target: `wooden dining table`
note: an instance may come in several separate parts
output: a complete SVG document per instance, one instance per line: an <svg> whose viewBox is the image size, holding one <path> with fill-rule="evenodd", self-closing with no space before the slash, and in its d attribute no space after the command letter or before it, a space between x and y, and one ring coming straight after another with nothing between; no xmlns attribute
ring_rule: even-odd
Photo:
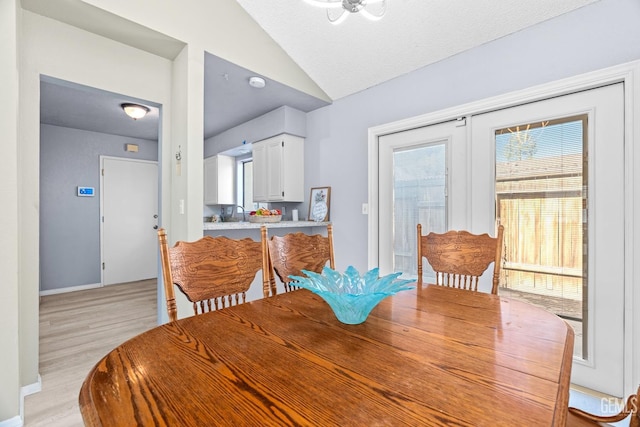
<svg viewBox="0 0 640 427"><path fill-rule="evenodd" d="M319 296L302 289L158 326L119 345L93 367L82 386L79 398L81 412L86 426L400 426L563 426L566 420L574 335L572 329L559 317L535 306L499 296L431 285L398 293L383 300L361 325L349 325L339 322L328 305Z"/></svg>

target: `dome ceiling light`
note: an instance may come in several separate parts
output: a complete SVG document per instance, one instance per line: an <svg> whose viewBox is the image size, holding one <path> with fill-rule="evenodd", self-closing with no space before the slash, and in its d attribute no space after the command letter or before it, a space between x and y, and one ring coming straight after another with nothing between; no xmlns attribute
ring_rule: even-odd
<svg viewBox="0 0 640 427"><path fill-rule="evenodd" d="M135 120L142 118L151 110L147 107L142 105L130 103L124 103L120 106L128 116Z"/></svg>

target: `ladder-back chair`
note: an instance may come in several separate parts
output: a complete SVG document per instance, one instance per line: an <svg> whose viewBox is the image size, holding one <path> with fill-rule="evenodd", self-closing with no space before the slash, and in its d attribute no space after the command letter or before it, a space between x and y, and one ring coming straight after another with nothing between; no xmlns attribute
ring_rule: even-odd
<svg viewBox="0 0 640 427"><path fill-rule="evenodd" d="M166 232L162 227L158 232L167 309L170 321L177 321L177 311L175 299L174 284L178 287L193 304L194 314L199 314L216 309L246 302L246 293L259 270L263 269L263 278L267 265L267 260L263 256L264 250L261 243L248 238L236 240L221 236L217 237L206 236L194 242L179 241L172 248L168 245Z"/></svg>
<svg viewBox="0 0 640 427"><path fill-rule="evenodd" d="M487 234L477 235L464 231L458 231L452 230L442 234L432 232L423 236L421 224L417 224L417 231L417 263L418 284L422 286L423 266L423 258L426 258L436 274L436 284L468 290L477 291L479 277L487 270L490 264L494 263L491 294L497 294L500 274L504 227L500 224L495 239Z"/></svg>
<svg viewBox="0 0 640 427"><path fill-rule="evenodd" d="M295 282L289 276L304 276L301 270L306 270L321 273L324 266L328 263L330 268L335 269L333 246L332 224L328 224L326 237L319 234L310 235L299 232L268 238L266 227L263 226L261 230L262 238L267 244L268 257L269 263L263 288L269 287L272 295L276 293L275 274L280 279L286 292L296 289Z"/></svg>

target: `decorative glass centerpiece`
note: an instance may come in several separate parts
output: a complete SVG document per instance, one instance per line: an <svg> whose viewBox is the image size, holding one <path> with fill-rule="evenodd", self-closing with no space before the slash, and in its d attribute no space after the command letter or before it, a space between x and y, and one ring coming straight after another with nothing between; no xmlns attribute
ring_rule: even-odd
<svg viewBox="0 0 640 427"><path fill-rule="evenodd" d="M374 268L362 276L352 265L342 274L328 267L324 267L321 274L305 270L301 271L309 277L293 276L288 276L296 281L295 285L309 290L319 295L329 304L338 320L346 324L359 324L365 321L372 309L383 299L400 291L415 288L407 285L415 280L400 280L396 278L403 273L394 273L379 278L379 268Z"/></svg>

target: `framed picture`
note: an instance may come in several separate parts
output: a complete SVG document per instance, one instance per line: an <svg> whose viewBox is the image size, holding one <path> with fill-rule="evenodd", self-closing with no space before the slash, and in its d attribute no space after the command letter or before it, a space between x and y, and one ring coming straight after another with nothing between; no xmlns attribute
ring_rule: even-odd
<svg viewBox="0 0 640 427"><path fill-rule="evenodd" d="M329 220L330 198L331 187L317 187L315 188L311 188L308 219L312 221L316 221L320 222Z"/></svg>

